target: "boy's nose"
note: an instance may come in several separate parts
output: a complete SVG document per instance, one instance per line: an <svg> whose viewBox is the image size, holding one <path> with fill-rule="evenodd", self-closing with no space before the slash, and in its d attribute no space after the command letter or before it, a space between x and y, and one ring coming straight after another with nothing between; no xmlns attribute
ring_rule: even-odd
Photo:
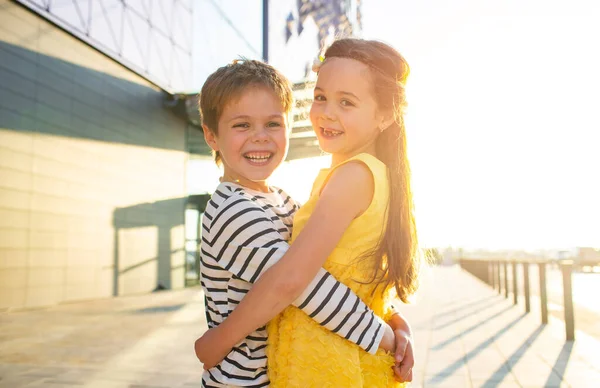
<svg viewBox="0 0 600 388"><path fill-rule="evenodd" d="M253 141L258 142L264 142L269 140L269 138L268 133L266 128L261 128L254 131Z"/></svg>

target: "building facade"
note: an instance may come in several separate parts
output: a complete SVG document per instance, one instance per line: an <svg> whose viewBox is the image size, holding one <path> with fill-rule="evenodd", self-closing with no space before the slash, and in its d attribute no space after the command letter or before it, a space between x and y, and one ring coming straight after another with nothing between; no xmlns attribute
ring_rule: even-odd
<svg viewBox="0 0 600 388"><path fill-rule="evenodd" d="M146 292L159 288L176 288L184 285L183 213L187 196L185 178L187 158L186 141L186 121L164 107L165 91L138 74L24 5L13 1L0 0L0 309L48 305L66 301L89 299Z"/></svg>
<svg viewBox="0 0 600 388"><path fill-rule="evenodd" d="M261 20L243 27L255 31L252 36L239 29L233 19L247 16L248 9L241 14L230 1L198 2L190 0L120 0L59 2L47 0L0 0L0 311L49 305L63 302L119 296L183 287L198 274L192 246L198 242L198 223L205 201L216 185L219 173L203 140L197 109L197 92L208 72L240 55L261 57ZM337 1L270 1L268 32L273 65L281 68L293 81L304 81L306 67L313 57L301 61L291 54L304 50L314 54L325 27L331 31L321 13ZM289 158L297 160L321 154L306 120L311 92L304 82L298 82L296 92L299 102ZM260 15L264 1L255 0L243 3ZM212 47L228 34L234 43ZM344 13L354 1L340 0ZM212 51L228 60L218 60L208 54ZM212 36L202 32L212 29Z"/></svg>

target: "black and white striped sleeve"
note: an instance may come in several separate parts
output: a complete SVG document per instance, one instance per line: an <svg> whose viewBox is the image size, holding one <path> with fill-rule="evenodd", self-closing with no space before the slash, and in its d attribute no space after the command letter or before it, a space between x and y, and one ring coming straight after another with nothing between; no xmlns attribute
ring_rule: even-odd
<svg viewBox="0 0 600 388"><path fill-rule="evenodd" d="M211 224L210 231L203 239L206 248L203 253L209 255L224 268L236 276L248 282L253 283L286 253L289 246L277 230L273 222L259 205L245 198L231 198L223 203ZM329 330L354 343L370 353L375 353L383 336L385 322L380 318L347 287L324 269L320 269L316 277L293 304L299 308L317 322Z"/></svg>

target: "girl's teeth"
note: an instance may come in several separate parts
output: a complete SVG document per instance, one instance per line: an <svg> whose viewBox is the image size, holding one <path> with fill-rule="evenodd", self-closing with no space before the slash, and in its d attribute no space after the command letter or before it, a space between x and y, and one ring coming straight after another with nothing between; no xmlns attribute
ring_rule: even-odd
<svg viewBox="0 0 600 388"><path fill-rule="evenodd" d="M336 136L341 134L343 132L334 130L326 129L324 128L323 130L325 135L330 136Z"/></svg>

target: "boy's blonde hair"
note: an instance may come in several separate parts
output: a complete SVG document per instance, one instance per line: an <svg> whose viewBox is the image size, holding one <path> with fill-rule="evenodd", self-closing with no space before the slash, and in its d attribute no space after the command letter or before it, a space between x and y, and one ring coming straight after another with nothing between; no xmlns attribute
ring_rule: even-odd
<svg viewBox="0 0 600 388"><path fill-rule="evenodd" d="M200 95L200 113L203 125L216 135L218 135L218 123L226 105L233 100L240 97L242 93L250 87L261 86L272 90L280 101L287 117L292 109L293 100L291 84L286 77L273 67L261 61L244 59L235 61L218 69L208 77L203 86ZM214 151L214 157L217 164L221 164L221 157L218 151Z"/></svg>

